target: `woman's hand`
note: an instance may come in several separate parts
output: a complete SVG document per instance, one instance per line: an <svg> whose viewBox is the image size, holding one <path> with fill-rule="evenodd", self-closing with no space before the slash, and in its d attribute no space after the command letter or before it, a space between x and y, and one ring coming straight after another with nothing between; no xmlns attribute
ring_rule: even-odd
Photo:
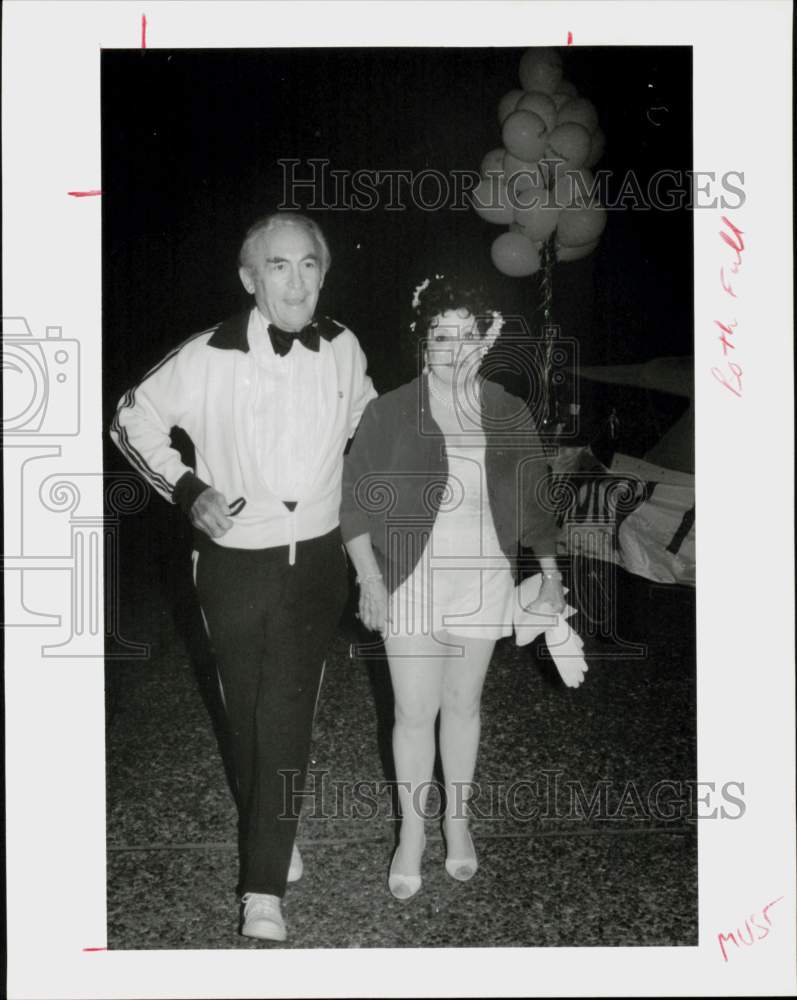
<svg viewBox="0 0 797 1000"><path fill-rule="evenodd" d="M560 614L565 610L566 604L561 576L550 576L544 575L538 596L534 601L529 604L526 610L533 613L544 614Z"/></svg>
<svg viewBox="0 0 797 1000"><path fill-rule="evenodd" d="M368 629L380 632L384 637L387 633L388 618L388 594L373 549L369 533L365 532L346 541L346 549L357 574L357 583L359 587L359 607L357 616Z"/></svg>
<svg viewBox="0 0 797 1000"><path fill-rule="evenodd" d="M388 619L388 594L383 579L379 577L369 577L359 582L359 617L365 627L371 630L380 632L384 637L387 633Z"/></svg>

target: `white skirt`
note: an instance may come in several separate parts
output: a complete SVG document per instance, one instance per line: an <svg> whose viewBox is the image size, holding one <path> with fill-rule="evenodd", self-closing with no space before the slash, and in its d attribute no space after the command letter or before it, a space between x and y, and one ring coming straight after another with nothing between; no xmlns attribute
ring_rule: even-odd
<svg viewBox="0 0 797 1000"><path fill-rule="evenodd" d="M444 632L454 636L488 639L497 639L511 634L513 630L514 582L509 561L500 548L490 512L483 469L484 450L449 448L450 477L447 503L441 505L429 541L412 573L391 595L389 636L435 635Z"/></svg>

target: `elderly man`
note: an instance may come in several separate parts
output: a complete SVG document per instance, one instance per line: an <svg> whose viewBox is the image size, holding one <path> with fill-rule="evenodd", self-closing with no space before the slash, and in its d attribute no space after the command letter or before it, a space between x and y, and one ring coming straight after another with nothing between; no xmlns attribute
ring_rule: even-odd
<svg viewBox="0 0 797 1000"><path fill-rule="evenodd" d="M366 373L366 359L353 332L332 320L313 317L330 261L329 248L317 224L301 214L277 213L258 221L247 232L240 253L240 279L256 304L249 310L195 336L176 348L121 399L111 431L114 442L157 492L186 511L195 528L194 579L217 661L222 697L232 737L240 821L242 934L267 940L286 940L281 902L287 883L301 877L302 861L294 843L297 821L291 794L304 783L313 717L326 653L345 602L347 583L345 556L338 527L343 451L375 389ZM170 430L177 425L188 433L196 449L196 470L186 467L170 442Z"/></svg>

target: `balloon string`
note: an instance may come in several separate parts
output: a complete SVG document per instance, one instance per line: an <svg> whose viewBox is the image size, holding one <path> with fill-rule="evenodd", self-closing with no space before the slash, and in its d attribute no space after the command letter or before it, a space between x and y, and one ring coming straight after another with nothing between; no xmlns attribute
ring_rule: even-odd
<svg viewBox="0 0 797 1000"><path fill-rule="evenodd" d="M557 260L553 233L543 244L541 250L541 281L540 285L541 299L543 345L542 350L541 390L542 408L541 415L543 425L547 427L556 419L552 411L552 400L553 388L552 384L553 352L556 330L553 323L553 270Z"/></svg>
<svg viewBox="0 0 797 1000"><path fill-rule="evenodd" d="M552 324L552 300L553 296L552 281L553 266L556 262L556 258L553 233L543 244L541 249L542 275L541 282L543 325L544 329Z"/></svg>

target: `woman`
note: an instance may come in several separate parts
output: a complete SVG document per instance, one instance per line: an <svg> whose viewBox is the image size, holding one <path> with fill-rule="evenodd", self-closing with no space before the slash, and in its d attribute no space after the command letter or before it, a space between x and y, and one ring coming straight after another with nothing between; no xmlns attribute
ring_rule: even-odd
<svg viewBox="0 0 797 1000"><path fill-rule="evenodd" d="M421 887L425 802L433 771L435 720L440 714L440 748L446 795L443 829L446 845L446 870L454 878L465 882L479 866L464 807L474 775L479 740L481 691L496 639L511 634L514 593L514 566L519 542L533 547L545 578L534 609L559 613L566 605L554 555L557 530L553 516L539 508L536 487L546 468L535 426L524 403L478 375L481 361L500 331L501 315L487 312L482 290L439 274L418 287L413 304L426 362L421 377L369 403L344 466L341 530L359 581L359 615L366 626L383 634L395 698L393 747L402 820L399 840L390 868L389 889L396 898L409 899Z"/></svg>

